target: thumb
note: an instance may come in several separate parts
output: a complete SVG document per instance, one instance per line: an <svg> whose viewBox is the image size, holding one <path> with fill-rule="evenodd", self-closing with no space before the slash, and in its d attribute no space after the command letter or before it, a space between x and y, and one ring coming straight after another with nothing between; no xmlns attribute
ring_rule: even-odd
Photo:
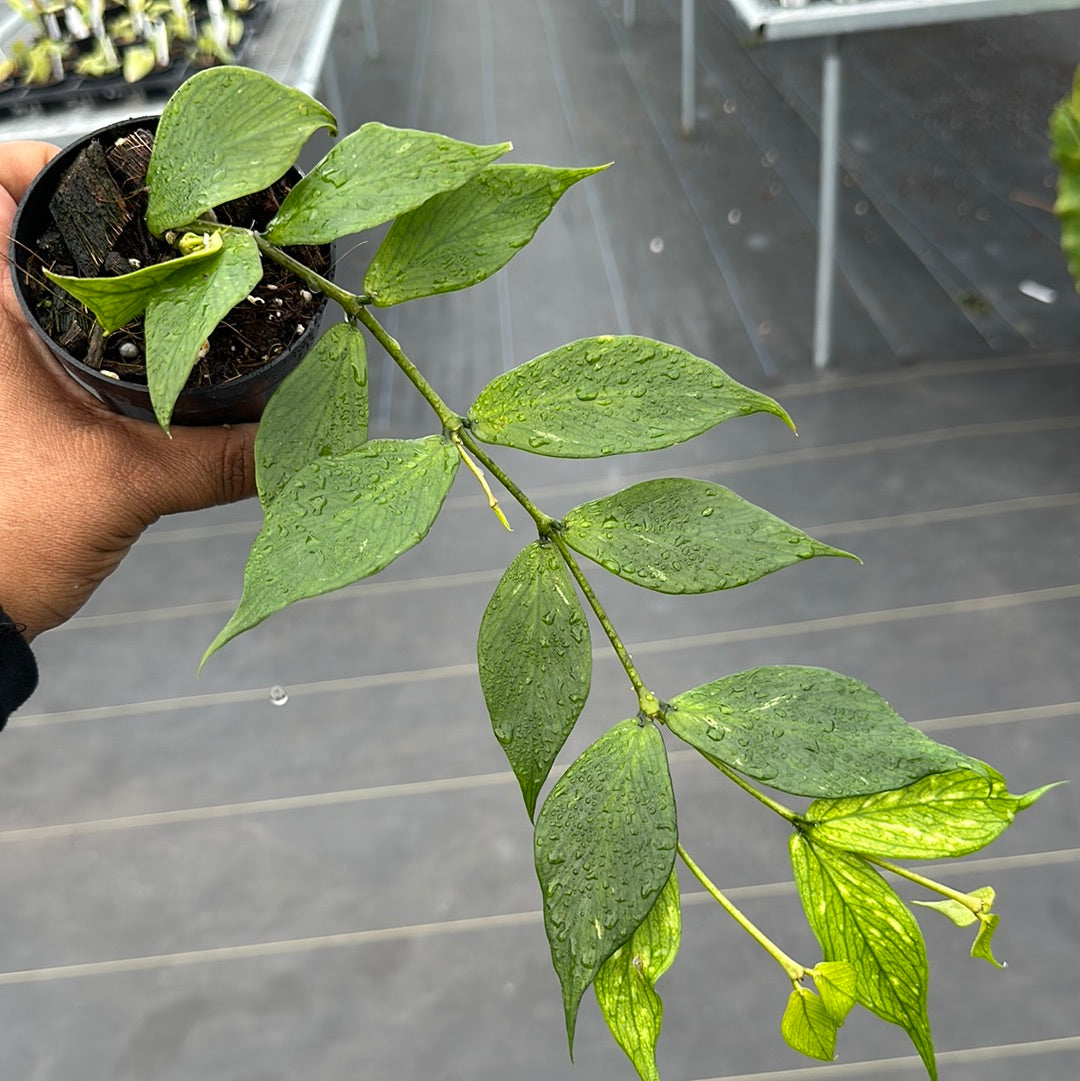
<svg viewBox="0 0 1080 1081"><path fill-rule="evenodd" d="M150 519L167 514L196 510L249 498L256 493L254 447L258 424L247 424L225 427L173 427L170 439L159 428L140 425L140 436L154 441L141 457L142 498L145 511Z"/></svg>

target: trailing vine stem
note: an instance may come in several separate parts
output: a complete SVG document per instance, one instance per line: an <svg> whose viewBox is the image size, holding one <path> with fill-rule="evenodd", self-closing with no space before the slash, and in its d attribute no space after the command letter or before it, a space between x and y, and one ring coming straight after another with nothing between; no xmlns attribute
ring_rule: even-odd
<svg viewBox="0 0 1080 1081"><path fill-rule="evenodd" d="M564 540L557 531L552 533L550 539L559 552L601 625L638 697L639 711L650 720L659 721L662 715L660 700L646 685L637 671L630 654L614 627L607 613Z"/></svg>
<svg viewBox="0 0 1080 1081"><path fill-rule="evenodd" d="M677 843L677 853L687 867L705 889L720 905L780 966L793 984L799 984L805 977L808 970L788 955L770 939L747 917L730 900L708 877L694 861L680 842Z"/></svg>
<svg viewBox="0 0 1080 1081"><path fill-rule="evenodd" d="M709 758L710 763L734 783L754 798L793 825L797 826L804 821L796 812L774 800L748 782L735 771L717 759Z"/></svg>
<svg viewBox="0 0 1080 1081"><path fill-rule="evenodd" d="M481 485L491 509L507 529L511 528L476 461L489 472L532 518L540 536L555 546L605 633L637 696L640 714L658 724L666 724L663 704L642 679L626 646L566 542L560 535L560 522L542 511L485 450L469 430L467 422L450 408L394 339L368 309L374 298L367 294L354 294L342 288L274 245L262 234L201 219L197 224L210 228L249 232L262 254L293 272L310 286L338 303L348 317L366 328L431 407L457 447L462 459ZM710 759L721 772L742 789L790 823L798 824L799 816L760 791L723 763Z"/></svg>
<svg viewBox="0 0 1080 1081"><path fill-rule="evenodd" d="M637 696L640 712L650 720L662 722L661 701L645 684L633 663L630 655L602 605L559 532L559 523L541 510L486 452L469 431L463 418L453 412L404 352L399 344L382 326L367 308L373 299L365 294L354 294L342 289L282 251L260 234L252 233L262 254L294 272L305 282L337 302L349 317L364 325L431 407L488 496L490 506L505 526L509 525L482 475L470 458L470 454L488 470L529 514L536 524L540 535L555 545L601 625L622 665Z"/></svg>
<svg viewBox="0 0 1080 1081"><path fill-rule="evenodd" d="M987 902L970 894L966 894L922 875L917 872L877 857L863 855L866 861L880 868L957 902L964 906L981 920L991 908Z"/></svg>

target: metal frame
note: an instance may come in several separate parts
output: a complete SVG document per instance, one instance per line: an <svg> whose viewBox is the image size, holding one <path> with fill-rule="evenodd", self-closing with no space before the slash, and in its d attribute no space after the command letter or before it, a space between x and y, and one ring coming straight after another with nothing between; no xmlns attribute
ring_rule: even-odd
<svg viewBox="0 0 1080 1081"><path fill-rule="evenodd" d="M334 28L343 0L304 0L298 3L285 3L276 0L263 31L253 40L247 64L313 96L322 85L329 108L339 117L343 116L343 103L331 48ZM113 103L89 103L55 111L35 111L14 119L0 120L0 142L28 138L65 143L97 128L136 115L159 115L167 99L161 96L146 96L142 99L134 97ZM371 0L360 0L366 53L371 57L379 51ZM0 44L16 38L25 22L17 15L0 20Z"/></svg>
<svg viewBox="0 0 1080 1081"><path fill-rule="evenodd" d="M773 0L727 0L746 34L748 44L816 37L825 38L823 56L817 263L813 347L813 366L818 369L827 368L830 359L835 266L838 175L842 92L841 39L849 33L1080 9L1080 0L852 0L844 3L812 1L802 8L782 8ZM694 134L694 72L696 59L694 0L682 0L682 127L685 135Z"/></svg>

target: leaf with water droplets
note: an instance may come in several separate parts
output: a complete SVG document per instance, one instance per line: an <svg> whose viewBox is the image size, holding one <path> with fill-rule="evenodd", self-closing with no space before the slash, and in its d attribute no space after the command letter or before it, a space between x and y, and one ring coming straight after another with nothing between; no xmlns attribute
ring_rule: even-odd
<svg viewBox="0 0 1080 1081"><path fill-rule="evenodd" d="M168 427L174 405L198 359L200 349L213 331L235 305L242 301L262 278L262 264L256 243L249 233L231 231L223 235L221 249L217 255L182 267L163 280L149 295L145 315L146 360L148 387L156 418L164 429Z"/></svg>
<svg viewBox="0 0 1080 1081"><path fill-rule="evenodd" d="M642 337L608 335L579 340L537 357L497 377L483 389L467 414L474 434L481 441L554 457L587 458L658 449L681 443L733 417L767 411L793 426L786 412L770 398L736 382L714 364L671 345Z"/></svg>
<svg viewBox="0 0 1080 1081"><path fill-rule="evenodd" d="M859 1003L884 1020L899 1026L909 1034L932 1080L938 1079L927 1010L928 968L924 941L912 914L882 877L861 857L814 843L812 839L799 831L790 838L790 851L795 880L808 921L820 944L826 961L847 961L856 973L855 996Z"/></svg>
<svg viewBox="0 0 1080 1081"><path fill-rule="evenodd" d="M566 566L553 545L535 541L514 559L499 583L482 618L478 640L479 677L493 728L517 777L531 819L538 795L558 754L574 726L589 693L592 661L588 624Z"/></svg>
<svg viewBox="0 0 1080 1081"><path fill-rule="evenodd" d="M491 164L460 187L434 196L418 208L397 218L373 259L364 278L364 288L381 307L427 296L466 288L488 278L508 262L529 241L565 192L576 182L606 167L566 168L519 164Z"/></svg>
<svg viewBox="0 0 1080 1081"><path fill-rule="evenodd" d="M695 594L743 586L768 574L816 556L856 557L816 540L724 487L706 481L683 478L667 478L643 482L601 499L574 507L564 518L564 538L573 549L630 582L666 594Z"/></svg>
<svg viewBox="0 0 1080 1081"><path fill-rule="evenodd" d="M477 645L481 686L496 738L502 744L517 779L530 819L536 807L536 799L588 696L592 670L592 651L588 624L568 570L555 547L536 540L509 565L482 617Z"/></svg>
<svg viewBox="0 0 1080 1081"><path fill-rule="evenodd" d="M980 765L978 769L964 769L928 775L900 789L841 799L816 800L806 811L807 829L817 841L846 850L889 859L900 858L928 859L963 856L985 847L1009 827L1018 812L1054 786L1046 786L1024 796L1011 795L1001 774Z"/></svg>
<svg viewBox="0 0 1080 1081"><path fill-rule="evenodd" d="M390 127L371 121L341 140L289 193L267 230L268 237L276 245L320 244L385 223L422 205L433 196L459 187L511 148L509 143L482 146L458 141L435 133Z"/></svg>
<svg viewBox="0 0 1080 1081"><path fill-rule="evenodd" d="M321 595L376 573L423 539L436 518L453 480L460 458L456 446L438 435L414 440L373 440L344 455L316 459L293 476L266 509L264 524L254 542L246 565L243 593L238 608L204 655L202 663L226 642L297 600Z"/></svg>
<svg viewBox="0 0 1080 1081"><path fill-rule="evenodd" d="M584 751L557 782L541 808L534 831L535 864L543 896L545 926L553 963L561 984L569 1046L572 1054L576 1016L582 996L606 960L631 937L651 910L672 872L677 840L675 805L662 736L654 725L632 720L622 721Z"/></svg>
<svg viewBox="0 0 1080 1081"><path fill-rule="evenodd" d="M306 139L321 127L337 133L334 116L316 100L253 69L220 65L195 74L175 92L165 106L157 127L147 175L149 198L146 223L155 234L183 226L221 203L265 189L283 176L294 163Z"/></svg>
<svg viewBox="0 0 1080 1081"><path fill-rule="evenodd" d="M709 758L790 794L814 797L846 797L900 788L923 777L959 769L980 770L980 764L952 748L936 742L905 722L878 693L856 679L822 668L788 665L753 668L694 688L671 699L665 715L670 731Z"/></svg>
<svg viewBox="0 0 1080 1081"><path fill-rule="evenodd" d="M86 306L94 315L106 334L120 328L143 313L154 290L176 271L220 252L223 240L218 232L205 237L204 246L185 255L141 268L124 275L87 278L55 274L46 268L44 274Z"/></svg>
<svg viewBox="0 0 1080 1081"><path fill-rule="evenodd" d="M833 1061L837 1032L837 1025L820 998L806 987L799 986L792 990L781 1023L781 1031L785 1040L792 1049L806 1056L825 1061Z"/></svg>
<svg viewBox="0 0 1080 1081"><path fill-rule="evenodd" d="M318 458L342 455L362 445L367 440L368 396L365 343L360 329L347 321L334 324L273 394L262 416L255 444L256 475L260 501L266 507L296 472Z"/></svg>
<svg viewBox="0 0 1080 1081"><path fill-rule="evenodd" d="M681 913L677 878L674 870L650 912L628 941L603 963L595 979L594 988L599 1006L613 1036L633 1063L642 1081L661 1081L654 1056L663 1016L662 1002L655 990L655 984L676 958L681 940Z"/></svg>

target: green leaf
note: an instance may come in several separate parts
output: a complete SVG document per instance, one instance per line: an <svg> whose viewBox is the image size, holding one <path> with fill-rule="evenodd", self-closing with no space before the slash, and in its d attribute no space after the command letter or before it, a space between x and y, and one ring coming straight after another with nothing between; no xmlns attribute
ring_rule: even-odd
<svg viewBox="0 0 1080 1081"><path fill-rule="evenodd" d="M422 205L433 196L459 187L511 148L509 143L481 146L458 141L434 133L395 128L370 121L340 141L313 170L291 190L268 229L269 240L278 245L318 244L374 227Z"/></svg>
<svg viewBox="0 0 1080 1081"><path fill-rule="evenodd" d="M479 676L493 728L517 777L529 816L533 817L537 797L558 754L582 710L590 689L592 658L588 625L569 572L553 545L537 541L522 550L504 574L484 614L478 637Z"/></svg>
<svg viewBox="0 0 1080 1081"><path fill-rule="evenodd" d="M939 912L960 928L969 926L977 920L978 916L967 906L956 900L950 898L934 902L913 900L913 904ZM977 890L972 892L972 896L977 896L983 891ZM993 899L993 890L987 887L983 889L990 890L990 898Z"/></svg>
<svg viewBox="0 0 1080 1081"><path fill-rule="evenodd" d="M494 379L481 392L467 414L474 434L481 441L554 457L587 458L658 449L681 443L731 418L761 412L773 413L795 429L786 412L773 400L734 381L713 363L665 343L641 337L609 335L579 340L542 355Z"/></svg>
<svg viewBox="0 0 1080 1081"><path fill-rule="evenodd" d="M696 594L737 587L814 556L853 556L816 540L723 487L710 482L685 478L667 478L643 482L567 512L563 537L572 548L622 578L649 589L668 594Z"/></svg>
<svg viewBox="0 0 1080 1081"><path fill-rule="evenodd" d="M841 1026L850 1011L856 1003L857 975L854 968L850 963L842 961L822 961L810 971L825 1008L837 1026Z"/></svg>
<svg viewBox="0 0 1080 1081"><path fill-rule="evenodd" d="M585 750L554 786L539 813L534 833L535 866L542 891L545 925L554 967L561 983L570 1054L580 999L607 959L628 940L650 912L672 871L677 841L675 805L662 737L654 725L631 720L622 721Z"/></svg>
<svg viewBox="0 0 1080 1081"><path fill-rule="evenodd" d="M979 769L980 763L910 727L881 696L859 681L826 669L806 666L764 666L731 675L684 692L670 701L665 716L671 732L709 758L790 794L815 797L844 797L899 788L925 776L962 768Z"/></svg>
<svg viewBox="0 0 1080 1081"><path fill-rule="evenodd" d="M663 1014L662 1002L655 990L655 984L676 958L681 939L681 917L677 875L673 872L648 915L629 940L605 961L596 976L594 988L599 1006L613 1036L635 1067L642 1081L660 1081L655 1055Z"/></svg>
<svg viewBox="0 0 1080 1081"><path fill-rule="evenodd" d="M991 910L995 897L995 892L992 887L987 886L973 890L966 896L977 902L978 912L974 911L972 907L952 898L934 902L916 901L911 903L937 911L960 927L967 927L979 920L979 927L970 952L972 957L986 960L997 968L1007 967L996 960L991 949L991 940L1000 920L1000 916Z"/></svg>
<svg viewBox="0 0 1080 1081"><path fill-rule="evenodd" d="M849 798L814 801L804 815L815 841L862 854L887 858L936 858L965 855L982 848L998 837L1012 822L1023 798L1009 794L1001 776L966 769L933 774L897 790Z"/></svg>
<svg viewBox="0 0 1080 1081"><path fill-rule="evenodd" d="M937 1073L927 1011L928 966L923 938L914 918L889 885L859 856L817 845L802 833L793 834L789 843L795 880L807 918L821 946L825 960L850 962L856 973L856 998L861 1004L886 1021L898 1025L908 1033L932 1080L936 1081Z"/></svg>
<svg viewBox="0 0 1080 1081"><path fill-rule="evenodd" d="M231 231L223 236L221 252L212 259L204 259L174 271L149 294L145 316L148 387L155 414L162 427L167 429L174 405L198 359L199 351L212 332L233 307L247 296L262 277L262 264L256 243L249 233Z"/></svg>
<svg viewBox="0 0 1080 1081"><path fill-rule="evenodd" d="M376 573L424 538L438 514L461 460L455 447L439 435L413 440L375 440L341 456L319 458L294 475L266 510L265 522L255 540L247 562L243 592L239 607L204 655L202 663L226 642L297 600L319 596Z"/></svg>
<svg viewBox="0 0 1080 1081"><path fill-rule="evenodd" d="M302 146L316 129L327 128L336 135L336 120L327 109L308 95L279 83L265 74L244 67L218 66L204 70L184 82L165 105L157 128L146 180L149 192L147 224L154 234L182 226L224 202L262 190L281 178L296 160Z"/></svg>
<svg viewBox="0 0 1080 1081"><path fill-rule="evenodd" d="M467 288L493 275L527 244L569 186L607 166L576 169L517 164L496 164L488 166L458 189L436 195L395 221L371 263L364 280L364 288L381 307L427 296Z"/></svg>
<svg viewBox="0 0 1080 1081"><path fill-rule="evenodd" d="M1070 96L1060 103L1051 116L1050 127L1052 155L1059 167L1057 183L1057 198L1053 209L1061 224L1061 246L1066 258L1069 271L1077 288L1080 289L1080 79L1075 79Z"/></svg>
<svg viewBox="0 0 1080 1081"><path fill-rule="evenodd" d="M987 961L995 967L1002 969L1006 967L1004 963L998 961L992 953L991 942L994 933L1000 921L1000 915L996 913L990 913L980 919L980 925L970 951L970 956L975 959L982 959Z"/></svg>
<svg viewBox="0 0 1080 1081"><path fill-rule="evenodd" d="M792 1049L806 1056L825 1061L832 1061L835 1055L835 1045L837 1033L837 1025L820 998L807 988L799 986L792 990L781 1023L781 1031L785 1040Z"/></svg>
<svg viewBox="0 0 1080 1081"><path fill-rule="evenodd" d="M122 66L123 79L128 83L137 83L154 71L157 66L157 55L154 49L147 45L133 45L124 50Z"/></svg>
<svg viewBox="0 0 1080 1081"><path fill-rule="evenodd" d="M360 330L349 322L335 323L273 394L264 411L254 446L259 499L266 507L296 472L318 458L340 456L361 446L367 440L368 394L365 341Z"/></svg>
<svg viewBox="0 0 1080 1081"><path fill-rule="evenodd" d="M87 278L54 274L46 269L45 275L86 306L94 315L106 334L123 326L143 313L153 291L176 271L218 253L223 245L220 233L208 234L203 247L188 254L160 263L147 266L130 273L116 276Z"/></svg>

